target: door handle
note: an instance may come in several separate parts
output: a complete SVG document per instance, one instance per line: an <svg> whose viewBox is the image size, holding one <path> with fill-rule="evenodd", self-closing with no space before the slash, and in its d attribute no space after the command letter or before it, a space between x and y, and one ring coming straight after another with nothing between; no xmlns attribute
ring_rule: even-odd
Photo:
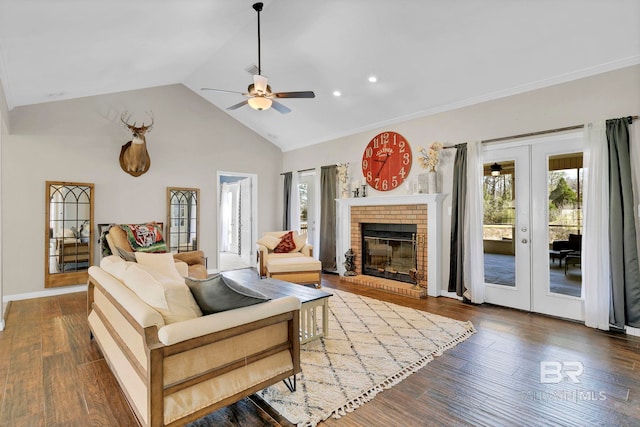
<svg viewBox="0 0 640 427"><path fill-rule="evenodd" d="M524 244L528 243L528 241L525 237L521 242Z"/></svg>

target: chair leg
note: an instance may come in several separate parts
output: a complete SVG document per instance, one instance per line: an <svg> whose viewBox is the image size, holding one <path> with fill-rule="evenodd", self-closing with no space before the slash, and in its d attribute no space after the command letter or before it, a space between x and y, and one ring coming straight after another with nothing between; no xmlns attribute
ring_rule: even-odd
<svg viewBox="0 0 640 427"><path fill-rule="evenodd" d="M291 392L295 392L296 390L296 376L294 373L292 381L291 378L285 378L283 381L283 382Z"/></svg>

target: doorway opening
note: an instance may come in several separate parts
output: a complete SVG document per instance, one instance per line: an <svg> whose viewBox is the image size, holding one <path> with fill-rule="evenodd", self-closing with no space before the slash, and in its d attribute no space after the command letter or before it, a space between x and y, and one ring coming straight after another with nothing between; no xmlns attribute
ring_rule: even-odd
<svg viewBox="0 0 640 427"><path fill-rule="evenodd" d="M218 205L218 271L226 271L254 267L256 226L255 222L257 205L257 175L231 172L218 172L218 195L217 199Z"/></svg>

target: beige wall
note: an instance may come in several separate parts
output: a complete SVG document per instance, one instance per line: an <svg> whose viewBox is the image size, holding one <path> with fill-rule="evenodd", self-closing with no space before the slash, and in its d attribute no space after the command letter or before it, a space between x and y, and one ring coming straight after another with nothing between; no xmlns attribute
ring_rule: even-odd
<svg viewBox="0 0 640 427"><path fill-rule="evenodd" d="M4 330L5 324L4 316L5 304L3 298L3 279L2 242L4 234L2 227L2 164L1 157L3 142L6 132L7 134L8 111L6 99L4 92L2 81L0 79L0 331Z"/></svg>
<svg viewBox="0 0 640 427"><path fill-rule="evenodd" d="M280 179L282 153L279 149L181 85L168 86L16 108L10 112L11 133L4 136L2 143L2 210L3 240L4 250L4 296L43 290L44 271L45 181L52 180L95 183L95 223L161 221L166 219L166 186L196 187L201 189L201 248L208 256L209 268L215 268L217 247L216 178L217 170L258 174L258 232L273 229L279 225L279 205L272 196L281 192ZM149 171L136 179L121 170L118 161L121 146L132 138L119 119L124 109L134 114L138 121L145 120L145 111L152 110L155 120L154 128L147 135L147 144L152 163Z"/></svg>
<svg viewBox="0 0 640 427"><path fill-rule="evenodd" d="M351 162L350 175L363 180L360 165L364 148L372 137L384 130L397 131L407 139L413 148L414 162L408 179L416 179L417 175L424 172L417 162L418 147L424 147L437 140L449 145L470 141L482 140L581 124L603 119L640 114L640 66L634 66L603 74L475 105L383 127L283 154L283 171L300 170L347 161ZM449 195L443 203L443 284L448 282L449 260L450 217L447 213L452 202ZM450 195L451 191L453 154L448 156L439 167L439 177L442 183L441 190ZM408 194L403 186L387 194ZM636 133L640 128L637 120L633 126ZM371 195L385 195L370 190Z"/></svg>

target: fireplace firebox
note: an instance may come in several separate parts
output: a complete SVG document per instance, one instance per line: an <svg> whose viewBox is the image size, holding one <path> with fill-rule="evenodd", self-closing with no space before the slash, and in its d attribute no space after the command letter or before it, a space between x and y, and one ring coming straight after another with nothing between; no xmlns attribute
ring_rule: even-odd
<svg viewBox="0 0 640 427"><path fill-rule="evenodd" d="M409 274L409 270L416 268L416 236L417 228L415 224L361 223L362 243L362 274L380 277L410 283L414 283Z"/></svg>

